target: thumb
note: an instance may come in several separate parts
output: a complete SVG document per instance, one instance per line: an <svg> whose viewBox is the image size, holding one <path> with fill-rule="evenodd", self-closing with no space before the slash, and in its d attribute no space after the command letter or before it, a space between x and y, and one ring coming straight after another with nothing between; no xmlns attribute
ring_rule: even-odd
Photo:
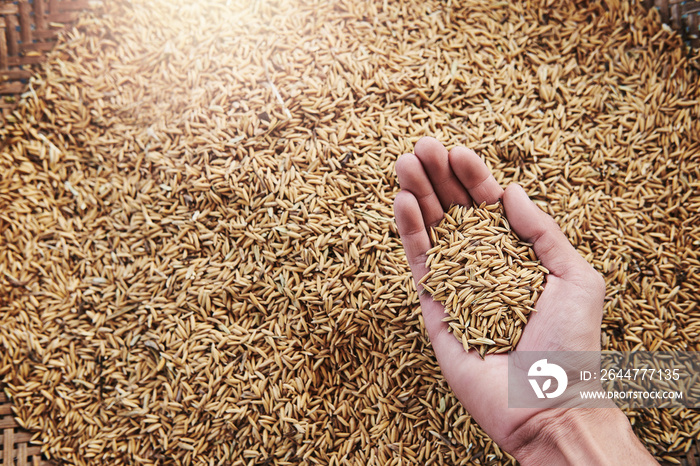
<svg viewBox="0 0 700 466"><path fill-rule="evenodd" d="M514 183L507 187L503 197L503 202L508 222L520 239L533 244L533 248L537 256L544 266L555 276L565 279L577 279L582 269L586 270L591 267L579 254L566 237L552 217L547 214L536 205L530 199L521 186Z"/></svg>

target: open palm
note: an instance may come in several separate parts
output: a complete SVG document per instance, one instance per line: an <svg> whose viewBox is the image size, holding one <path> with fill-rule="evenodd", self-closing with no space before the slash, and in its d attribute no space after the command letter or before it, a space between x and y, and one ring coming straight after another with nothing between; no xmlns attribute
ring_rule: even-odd
<svg viewBox="0 0 700 466"><path fill-rule="evenodd" d="M417 283L426 272L426 253L431 246L427 228L439 224L445 212L453 204L467 205L503 201L508 222L522 240L532 243L538 257L549 270L545 287L535 307L539 311L531 316L515 351L595 351L600 349L600 333L605 286L602 277L580 256L561 231L555 221L533 203L520 186L513 184L505 190L499 185L482 160L472 151L463 147L457 147L448 152L438 140L425 137L417 143L413 154L405 154L397 161L396 170L402 190L396 197L394 207L397 225L413 276ZM424 322L443 374L461 403L491 437L510 453L520 445L519 428L543 411L536 409L509 409L507 387L507 355L491 355L481 359L475 351L465 352L462 345L448 330L448 325L441 320L445 317L445 308L427 293L419 293Z"/></svg>

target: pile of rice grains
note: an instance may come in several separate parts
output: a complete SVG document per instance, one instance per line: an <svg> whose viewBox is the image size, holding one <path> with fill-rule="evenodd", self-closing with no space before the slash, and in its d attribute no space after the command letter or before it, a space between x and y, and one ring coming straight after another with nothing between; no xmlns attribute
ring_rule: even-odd
<svg viewBox="0 0 700 466"><path fill-rule="evenodd" d="M539 263L530 244L522 242L510 228L501 203L489 205L484 204L478 207L452 206L438 226L430 229L432 248L428 251L426 264L429 270L420 282L436 301L442 302L448 315L444 319L449 325L448 329L461 341L466 351L474 347L481 356L511 351L516 347L529 314L536 311L534 305L543 289L544 275L549 271Z"/></svg>
<svg viewBox="0 0 700 466"><path fill-rule="evenodd" d="M490 164L499 182L519 181L539 205L555 217L577 249L607 278L602 344L608 349L700 350L700 189L700 58L640 5L616 0L451 1L315 0L226 1L114 0L95 7L60 44L1 131L0 176L0 377L23 426L36 432L49 458L71 464L191 464L506 464L514 462L487 437L454 398L439 371L423 327L415 290L393 220L392 201L398 189L393 163L423 135L474 148ZM637 434L653 453L670 461L694 446L700 431L700 412L683 409L628 411Z"/></svg>

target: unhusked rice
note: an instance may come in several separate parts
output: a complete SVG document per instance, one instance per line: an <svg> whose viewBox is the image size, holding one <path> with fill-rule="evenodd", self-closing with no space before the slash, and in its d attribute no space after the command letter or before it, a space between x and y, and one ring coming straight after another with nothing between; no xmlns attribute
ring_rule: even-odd
<svg viewBox="0 0 700 466"><path fill-rule="evenodd" d="M535 304L539 295L543 291L544 275L549 272L537 259L531 245L520 240L510 227L500 202L491 205L467 206L453 205L445 215L439 225L430 229L433 248L428 251L426 265L430 269L420 282L435 300L443 303L447 315L443 320L448 323L450 332L462 343L466 352L473 348L481 355L502 353L515 349L531 312L536 312Z"/></svg>
<svg viewBox="0 0 700 466"><path fill-rule="evenodd" d="M23 426L35 432L47 455L66 464L512 464L460 406L443 380L421 323L417 296L394 224L391 203L397 191L394 162L424 134L473 148L485 159L501 184L516 180L555 219L578 250L607 280L603 343L605 349L700 350L700 214L700 60L638 4L621 1L380 1L117 0L105 2L61 41L41 77L33 80L18 110L0 131L4 141L0 154L0 378ZM639 437L658 458L683 454L697 441L700 425L697 410L627 411Z"/></svg>

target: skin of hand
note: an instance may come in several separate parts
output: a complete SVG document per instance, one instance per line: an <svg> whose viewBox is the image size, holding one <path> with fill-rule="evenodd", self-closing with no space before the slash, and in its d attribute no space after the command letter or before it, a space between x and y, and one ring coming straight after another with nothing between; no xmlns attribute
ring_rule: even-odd
<svg viewBox="0 0 700 466"><path fill-rule="evenodd" d="M396 170L401 188L395 199L394 208L396 222L411 270L416 284L426 272L426 251L432 247L427 228L437 225L451 205L491 204L501 200L511 227L522 240L532 243L537 256L549 271L544 289L536 304L537 313L532 314L515 351L599 351L605 283L602 277L573 247L553 219L537 207L518 184L512 184L503 190L479 156L468 148L456 147L449 152L434 138L424 137L415 145L414 154L404 154L397 161ZM443 375L461 403L486 432L503 448L524 463L546 461L550 464L584 461L590 462L592 458L609 459L595 441L605 442L612 438L606 429L622 432L624 444L617 447L619 453L627 452L623 462L628 463L631 453L638 453L641 463L657 464L635 437L625 416L619 409L540 409L508 408L508 355L489 355L482 360L475 351L465 352L461 343L447 330L444 307L418 286L424 323ZM587 452L568 447L567 436L578 442L582 434L584 439L582 446L597 450ZM603 422L607 428L593 427Z"/></svg>

